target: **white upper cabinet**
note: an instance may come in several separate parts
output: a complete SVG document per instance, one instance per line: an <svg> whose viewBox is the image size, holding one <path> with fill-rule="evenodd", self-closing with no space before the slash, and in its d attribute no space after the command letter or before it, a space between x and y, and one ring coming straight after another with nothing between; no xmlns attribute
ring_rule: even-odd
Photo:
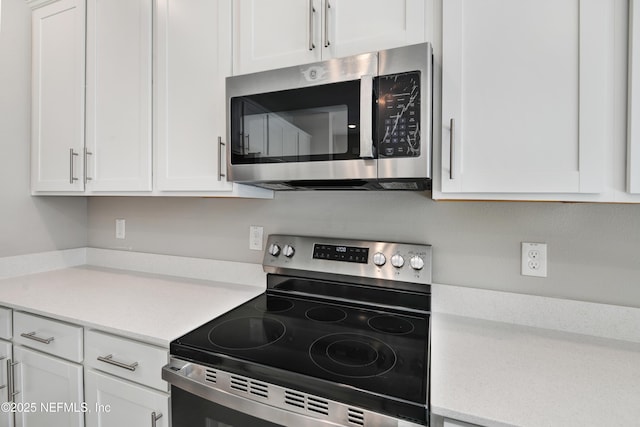
<svg viewBox="0 0 640 427"><path fill-rule="evenodd" d="M322 46L323 50L323 59L347 56L419 43L426 41L425 8L427 2L423 0L325 0L323 14L324 22Z"/></svg>
<svg viewBox="0 0 640 427"><path fill-rule="evenodd" d="M242 74L318 61L321 59L321 30L322 0L234 0L234 31L233 42L234 62L233 66L234 74Z"/></svg>
<svg viewBox="0 0 640 427"><path fill-rule="evenodd" d="M442 96L442 133L440 186L434 186L434 198L495 199L535 198L562 200L569 194L601 193L605 187L605 149L610 145L613 131L610 115L614 66L607 55L614 47L613 19L614 3L608 0L445 0L443 4Z"/></svg>
<svg viewBox="0 0 640 427"><path fill-rule="evenodd" d="M32 17L32 153L31 161L32 191L71 191L80 192L84 190L82 153L84 149L85 61L85 0L61 0L33 10Z"/></svg>
<svg viewBox="0 0 640 427"><path fill-rule="evenodd" d="M87 189L91 191L151 191L151 155L152 135L151 128L152 104L152 0L87 0L87 73L86 166Z"/></svg>
<svg viewBox="0 0 640 427"><path fill-rule="evenodd" d="M640 194L640 4L635 0L630 0L629 16L629 50L628 109L628 131L627 135L628 139L627 162L627 192L633 194Z"/></svg>
<svg viewBox="0 0 640 427"><path fill-rule="evenodd" d="M231 0L157 0L156 19L156 38L155 129L155 188L160 191L232 191L232 184L226 181L224 140L217 140L226 136L225 78L231 74Z"/></svg>
<svg viewBox="0 0 640 427"><path fill-rule="evenodd" d="M244 74L269 69L273 69L313 62L334 57L340 57L417 43L425 42L425 0L234 0L234 74Z"/></svg>

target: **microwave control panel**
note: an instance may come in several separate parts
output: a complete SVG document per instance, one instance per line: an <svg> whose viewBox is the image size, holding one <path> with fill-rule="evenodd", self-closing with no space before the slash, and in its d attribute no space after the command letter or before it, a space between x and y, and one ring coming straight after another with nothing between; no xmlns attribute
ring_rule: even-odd
<svg viewBox="0 0 640 427"><path fill-rule="evenodd" d="M377 102L378 106L377 135L378 156L382 158L405 157L419 157L421 148L420 143L420 71L404 73L377 77L378 97Z"/></svg>

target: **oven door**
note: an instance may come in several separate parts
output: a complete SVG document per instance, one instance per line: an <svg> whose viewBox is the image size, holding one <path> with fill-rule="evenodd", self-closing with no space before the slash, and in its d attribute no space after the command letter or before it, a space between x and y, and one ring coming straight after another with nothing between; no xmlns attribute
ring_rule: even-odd
<svg viewBox="0 0 640 427"><path fill-rule="evenodd" d="M171 395L172 427L244 427L248 426L255 427L277 427L282 426L247 414L237 411L200 397L183 390L172 385Z"/></svg>
<svg viewBox="0 0 640 427"><path fill-rule="evenodd" d="M355 57L327 61L308 65L233 77L227 80L228 112L228 145L227 152L228 172L232 181L245 183L302 181L373 180L377 179L377 165L373 142L374 126L374 81L377 71L377 54L368 54Z"/></svg>

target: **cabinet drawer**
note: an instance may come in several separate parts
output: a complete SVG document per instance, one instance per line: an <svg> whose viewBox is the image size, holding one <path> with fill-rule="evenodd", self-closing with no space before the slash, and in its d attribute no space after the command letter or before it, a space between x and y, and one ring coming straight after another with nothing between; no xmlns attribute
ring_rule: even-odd
<svg viewBox="0 0 640 427"><path fill-rule="evenodd" d="M86 346L86 361L85 365L162 391L168 391L168 385L161 377L161 368L168 363L168 349L153 346L128 339L92 330L85 332Z"/></svg>
<svg viewBox="0 0 640 427"><path fill-rule="evenodd" d="M4 307L0 307L0 338L8 340L12 338L12 310Z"/></svg>
<svg viewBox="0 0 640 427"><path fill-rule="evenodd" d="M69 324L21 312L14 312L13 319L15 333L13 338L14 343L19 344L66 359L79 363L83 361L83 328L79 326Z"/></svg>

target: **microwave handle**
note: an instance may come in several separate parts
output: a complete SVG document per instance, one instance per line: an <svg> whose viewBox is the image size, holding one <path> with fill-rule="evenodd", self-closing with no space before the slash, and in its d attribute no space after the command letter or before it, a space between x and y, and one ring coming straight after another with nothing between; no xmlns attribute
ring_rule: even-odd
<svg viewBox="0 0 640 427"><path fill-rule="evenodd" d="M372 120L373 108L373 75L363 75L360 82L361 86L360 97L360 158L373 158L373 139L372 130L373 124Z"/></svg>

